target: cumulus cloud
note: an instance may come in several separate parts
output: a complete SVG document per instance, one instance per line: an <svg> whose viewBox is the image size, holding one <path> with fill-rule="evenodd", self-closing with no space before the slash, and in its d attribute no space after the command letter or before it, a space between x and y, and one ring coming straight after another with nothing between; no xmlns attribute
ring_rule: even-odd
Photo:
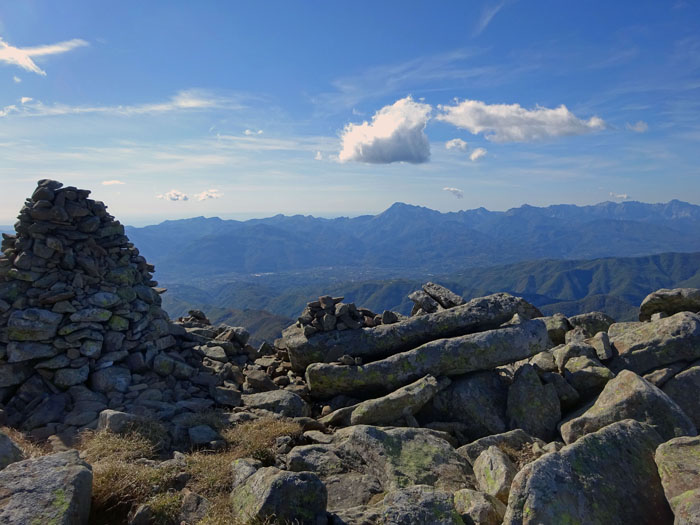
<svg viewBox="0 0 700 525"><path fill-rule="evenodd" d="M259 135L263 134L263 130L256 130L246 129L244 132L245 135L250 136L255 135Z"/></svg>
<svg viewBox="0 0 700 525"><path fill-rule="evenodd" d="M75 39L48 45L34 47L18 48L10 45L0 38L0 62L4 62L8 64L17 66L27 71L35 73L44 76L46 75L45 71L38 67L32 58L37 57L64 53L72 50L78 47L87 46L89 42L79 39Z"/></svg>
<svg viewBox="0 0 700 525"><path fill-rule="evenodd" d="M319 161L323 159L323 155L322 155L321 151L317 151L314 157L314 160Z"/></svg>
<svg viewBox="0 0 700 525"><path fill-rule="evenodd" d="M174 189L162 194L157 195L156 198L165 200L178 201L185 201L189 200L188 195L177 190Z"/></svg>
<svg viewBox="0 0 700 525"><path fill-rule="evenodd" d="M629 199L629 195L625 193L619 194L613 193L615 192L610 192L609 195L612 199L617 200L621 200L621 201Z"/></svg>
<svg viewBox="0 0 700 525"><path fill-rule="evenodd" d="M487 150L483 148L476 148L470 155L470 157L469 157L471 161L476 161L481 158L487 155Z"/></svg>
<svg viewBox="0 0 700 525"><path fill-rule="evenodd" d="M432 109L430 105L416 102L409 96L381 109L372 118L371 122L366 121L361 124L348 123L341 134L342 149L339 155L339 162L355 161L379 164L398 162L422 163L428 161L430 154L429 142L424 130Z"/></svg>
<svg viewBox="0 0 700 525"><path fill-rule="evenodd" d="M218 189L209 189L202 192L194 195L194 196L198 201L202 201L212 199L217 199L224 195L220 193Z"/></svg>
<svg viewBox="0 0 700 525"><path fill-rule="evenodd" d="M517 104L488 104L475 100L465 100L461 102L455 100L455 105L437 106L441 112L436 118L476 134L483 133L488 140L495 142L525 142L571 135L579 135L605 129L605 121L595 116L587 120L579 119L569 111L565 104L553 109L538 106L530 111Z"/></svg>
<svg viewBox="0 0 700 525"><path fill-rule="evenodd" d="M443 190L453 194L456 198L461 199L465 196L462 190L457 188L451 187L444 187Z"/></svg>
<svg viewBox="0 0 700 525"><path fill-rule="evenodd" d="M457 149L460 150L465 151L469 148L467 142L459 138L455 138L450 140L446 142L445 146L447 150Z"/></svg>
<svg viewBox="0 0 700 525"><path fill-rule="evenodd" d="M22 82L21 78L17 77L18 76L13 76L13 81L16 83L20 83Z"/></svg>
<svg viewBox="0 0 700 525"><path fill-rule="evenodd" d="M21 97L20 101L22 105L32 101L33 99L30 97Z"/></svg>
<svg viewBox="0 0 700 525"><path fill-rule="evenodd" d="M101 184L107 186L118 185L122 185L126 184L122 181L118 180L106 180L101 182Z"/></svg>
<svg viewBox="0 0 700 525"><path fill-rule="evenodd" d="M643 133L647 131L648 131L648 124L645 122L640 120L633 124L629 123L626 124L626 128L631 131L638 133Z"/></svg>

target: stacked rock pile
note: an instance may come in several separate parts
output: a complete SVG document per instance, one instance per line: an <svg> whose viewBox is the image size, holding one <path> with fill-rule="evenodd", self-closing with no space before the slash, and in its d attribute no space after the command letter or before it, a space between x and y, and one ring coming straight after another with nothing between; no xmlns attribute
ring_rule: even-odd
<svg viewBox="0 0 700 525"><path fill-rule="evenodd" d="M450 290L436 283L428 282L421 287L423 288L412 293L407 297L415 304L411 312L411 316L427 314L463 305L465 303L464 299Z"/></svg>
<svg viewBox="0 0 700 525"><path fill-rule="evenodd" d="M202 312L192 311L189 316L172 323L161 307L161 290L151 276L154 269L124 235L124 227L107 212L105 204L88 198L90 192L43 179L20 211L15 235L3 235L0 263L0 416L9 424L30 432L39 439L54 434L71 435L84 428L96 428L99 412L109 408L163 421L179 436L188 417L216 406L233 408L242 404L242 395L257 393L255 380L247 381L244 372L260 372L252 362L259 352L248 344L249 334L243 327L212 326Z"/></svg>
<svg viewBox="0 0 700 525"><path fill-rule="evenodd" d="M304 336L309 337L318 332L323 332L351 330L357 330L364 327L369 328L383 324L390 324L398 321L401 315L387 310L381 314L377 314L366 308L358 307L353 303L343 303L343 297L320 296L316 301L309 302L298 319L296 326L303 330Z"/></svg>

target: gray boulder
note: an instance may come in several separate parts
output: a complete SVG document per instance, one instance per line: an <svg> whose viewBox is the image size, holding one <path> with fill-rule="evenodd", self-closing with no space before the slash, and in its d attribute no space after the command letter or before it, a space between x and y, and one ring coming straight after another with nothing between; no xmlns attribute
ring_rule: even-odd
<svg viewBox="0 0 700 525"><path fill-rule="evenodd" d="M511 484L517 472L516 468L510 459L501 449L496 446L491 446L480 454L474 463L473 468L479 490L489 495L496 497L504 503L507 503Z"/></svg>
<svg viewBox="0 0 700 525"><path fill-rule="evenodd" d="M7 324L7 335L10 340L19 341L41 341L50 340L54 337L63 318L61 314L56 313L46 310L35 308L30 308L25 310L16 310L11 314Z"/></svg>
<svg viewBox="0 0 700 525"><path fill-rule="evenodd" d="M593 405L583 413L562 423L560 429L564 442L570 444L586 434L593 432L618 421L633 419L650 425L666 440L680 436L693 436L698 434L693 423L675 402L659 389L631 371L621 371L617 377L609 381Z"/></svg>
<svg viewBox="0 0 700 525"><path fill-rule="evenodd" d="M395 525L464 525L464 521L455 508L452 493L438 490L428 486L418 485L390 492L385 497L383 503L383 509L380 522Z"/></svg>
<svg viewBox="0 0 700 525"><path fill-rule="evenodd" d="M231 494L231 504L236 515L244 520L263 520L273 519L277 522L292 522L301 525L315 525L325 522L326 516L327 493L324 485L316 475L310 472L293 472L283 471L273 467L265 467L258 470L235 488Z"/></svg>
<svg viewBox="0 0 700 525"><path fill-rule="evenodd" d="M358 330L336 331L316 334L308 338L304 336L303 331L294 325L283 331L284 344L288 350L293 369L298 372L303 372L309 364L316 362L331 362L346 354L356 357L374 359L410 349L436 339L458 336L495 328L512 318L517 313L527 318L542 316L539 311L525 300L503 293L474 299L463 305L427 315L414 317L396 323Z"/></svg>
<svg viewBox="0 0 700 525"><path fill-rule="evenodd" d="M566 317L562 313L558 313L551 316L540 318L545 322L550 338L555 345L565 344L565 334L573 328Z"/></svg>
<svg viewBox="0 0 700 525"><path fill-rule="evenodd" d="M610 368L615 372L626 369L642 374L653 369L679 361L692 361L700 359L700 316L686 312L681 312L666 318L638 324L629 328L618 335L609 334L610 340L618 355L610 363Z"/></svg>
<svg viewBox="0 0 700 525"><path fill-rule="evenodd" d="M604 387L606 383L614 377L614 373L602 364L597 358L593 357L580 356L569 359L564 366L564 376L568 383L584 398L590 398L598 394Z"/></svg>
<svg viewBox="0 0 700 525"><path fill-rule="evenodd" d="M311 364L306 371L306 378L311 394L318 397L328 397L339 394L350 394L354 392L390 391L428 374L435 376L454 376L480 370L485 370L527 358L548 348L551 344L543 321L531 320L513 326L447 339L441 339L363 366L350 366L320 363ZM455 307L451 312L464 307Z"/></svg>
<svg viewBox="0 0 700 525"><path fill-rule="evenodd" d="M244 406L254 409L261 409L276 413L288 417L305 417L310 415L310 407L301 397L294 393L286 390L277 390L273 391L246 395L242 395L241 398Z"/></svg>
<svg viewBox="0 0 700 525"><path fill-rule="evenodd" d="M466 301L460 296L448 289L436 283L428 282L422 286L423 291L429 295L445 309L451 308L465 304Z"/></svg>
<svg viewBox="0 0 700 525"><path fill-rule="evenodd" d="M506 447L510 449L518 451L527 448L531 448L535 443L544 446L545 443L539 439L531 436L521 429L516 429L501 434L493 435L482 438L461 447L456 451L461 455L465 457L472 465L476 460L480 454L491 446Z"/></svg>
<svg viewBox="0 0 700 525"><path fill-rule="evenodd" d="M662 444L656 449L655 458L661 480L666 497L678 520L678 507L686 500L697 499L697 495L691 495L690 493L700 491L700 437L679 437ZM695 516L700 519L700 514Z"/></svg>
<svg viewBox="0 0 700 525"><path fill-rule="evenodd" d="M636 421L628 420L612 424L556 452L550 453L527 465L517 474L512 484L504 524L513 525L581 523L658 525L673 522L673 516L666 500L654 459L654 452L662 440L652 427Z"/></svg>
<svg viewBox="0 0 700 525"><path fill-rule="evenodd" d="M80 459L76 449L41 457L12 463L0 472L0 523L15 524L40 524L73 525L87 524L90 510L92 487L92 471L90 465Z"/></svg>
<svg viewBox="0 0 700 525"><path fill-rule="evenodd" d="M590 312L584 314L576 315L568 318L569 321L573 328L581 328L585 337L588 338L592 337L599 332L607 332L609 327L616 321L613 318L602 312Z"/></svg>
<svg viewBox="0 0 700 525"><path fill-rule="evenodd" d="M690 288L677 288L675 289L661 289L651 293L645 297L640 306L639 317L640 321L649 321L654 313L662 313L670 316L680 312L700 312L700 289Z"/></svg>
<svg viewBox="0 0 700 525"><path fill-rule="evenodd" d="M534 368L528 364L519 368L515 375L514 380L508 391L507 414L510 429L518 428L522 429L529 434L549 442L554 437L557 425L561 418L561 410L559 398L554 384L543 384Z"/></svg>
<svg viewBox="0 0 700 525"><path fill-rule="evenodd" d="M501 501L494 497L479 491L468 489L463 489L454 493L453 498L455 508L462 517L466 524L481 525L501 525L506 511L506 507Z"/></svg>
<svg viewBox="0 0 700 525"><path fill-rule="evenodd" d="M10 464L19 461L23 459L23 453L15 443L4 433L0 431L0 471Z"/></svg>
<svg viewBox="0 0 700 525"><path fill-rule="evenodd" d="M444 378L440 382L432 376L428 375L383 397L368 400L352 406L340 409L322 418L321 422L327 425L342 426L363 424L368 425L385 425L395 422L408 414L413 416L442 388L448 385L451 380Z"/></svg>
<svg viewBox="0 0 700 525"><path fill-rule="evenodd" d="M333 434L331 443L297 446L287 454L287 468L294 472L309 471L316 472L327 485L329 508L333 510L367 504L374 495L418 484L429 485L442 490L453 491L473 484L472 468L464 457L460 456L440 432L417 428L387 428L360 425L339 429Z"/></svg>
<svg viewBox="0 0 700 525"><path fill-rule="evenodd" d="M693 422L696 428L700 428L700 363L695 363L694 366L680 372L665 383L662 388L663 392L676 402L685 413Z"/></svg>

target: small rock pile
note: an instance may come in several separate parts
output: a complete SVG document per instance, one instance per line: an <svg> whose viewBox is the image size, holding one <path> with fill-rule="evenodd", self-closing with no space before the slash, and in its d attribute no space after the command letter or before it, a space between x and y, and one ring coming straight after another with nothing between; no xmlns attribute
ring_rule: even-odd
<svg viewBox="0 0 700 525"><path fill-rule="evenodd" d="M436 283L428 282L421 287L423 288L412 293L407 297L414 303L411 313L411 316L433 313L465 304L465 300L461 297L450 290Z"/></svg>
<svg viewBox="0 0 700 525"><path fill-rule="evenodd" d="M379 315L366 308L358 307L353 303L343 303L343 297L334 297L326 295L319 297L317 301L309 302L306 307L298 318L296 326L302 329L305 336L309 337L318 332L325 332L351 330L357 330L361 328L369 328L384 324L390 324L396 322L404 316L388 310Z"/></svg>

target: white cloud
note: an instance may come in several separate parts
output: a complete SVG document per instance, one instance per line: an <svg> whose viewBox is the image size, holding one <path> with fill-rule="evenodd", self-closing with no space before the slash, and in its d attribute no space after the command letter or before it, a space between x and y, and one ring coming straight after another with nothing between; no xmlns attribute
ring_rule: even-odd
<svg viewBox="0 0 700 525"><path fill-rule="evenodd" d="M458 149L464 151L468 150L468 146L467 142L459 138L455 138L450 140L446 142L445 146L447 150Z"/></svg>
<svg viewBox="0 0 700 525"><path fill-rule="evenodd" d="M473 33L473 36L477 36L483 32L498 12L506 5L507 1L504 0L494 5L488 5L483 8L479 19Z"/></svg>
<svg viewBox="0 0 700 525"><path fill-rule="evenodd" d="M342 149L339 155L340 162L355 161L379 164L398 162L422 163L428 161L430 154L430 145L424 130L432 109L430 105L416 102L409 96L381 109L372 118L371 123L366 121L361 124L348 123L341 134Z"/></svg>
<svg viewBox="0 0 700 525"><path fill-rule="evenodd" d="M210 199L217 199L223 196L218 189L209 189L202 192L194 195L194 196L198 201L202 201Z"/></svg>
<svg viewBox="0 0 700 525"><path fill-rule="evenodd" d="M76 39L43 46L20 48L15 47L8 44L0 38L0 62L4 62L11 65L15 65L27 71L36 73L45 77L46 73L32 60L32 57L36 57L64 53L72 50L78 47L87 46L88 42L80 39Z"/></svg>
<svg viewBox="0 0 700 525"><path fill-rule="evenodd" d="M34 99L30 97L21 97L20 101L22 105L32 101Z"/></svg>
<svg viewBox="0 0 700 525"><path fill-rule="evenodd" d="M613 193L615 192L610 192L609 195L612 198L616 200L621 200L621 201L629 199L629 195L625 193L619 194Z"/></svg>
<svg viewBox="0 0 700 525"><path fill-rule="evenodd" d="M18 76L13 76L13 81L16 83L20 83L22 82L21 78L17 77Z"/></svg>
<svg viewBox="0 0 700 525"><path fill-rule="evenodd" d="M323 160L323 156L321 152L322 151L317 151L314 157L314 160L318 161Z"/></svg>
<svg viewBox="0 0 700 525"><path fill-rule="evenodd" d="M443 190L452 193L456 198L461 199L465 196L462 190L457 188L451 187L444 187Z"/></svg>
<svg viewBox="0 0 700 525"><path fill-rule="evenodd" d="M195 90L184 90L177 93L165 102L112 106L73 106L61 104L46 105L40 101L34 100L23 105L21 111L14 111L18 116L29 117L39 117L90 114L108 114L122 116L126 116L206 109L224 109L235 110L244 108L233 100L215 96L205 91ZM3 114L0 109L0 116L6 116L9 112Z"/></svg>
<svg viewBox="0 0 700 525"><path fill-rule="evenodd" d="M631 131L638 133L643 133L647 131L648 131L648 124L645 122L640 120L633 124L628 123L626 124L626 128Z"/></svg>
<svg viewBox="0 0 700 525"><path fill-rule="evenodd" d="M263 134L263 131L261 130L257 130L257 131L249 129L244 130L244 134L248 136L255 135L259 135Z"/></svg>
<svg viewBox="0 0 700 525"><path fill-rule="evenodd" d="M476 161L481 158L487 155L487 150L483 148L476 148L470 155L470 157L469 157L471 161Z"/></svg>
<svg viewBox="0 0 700 525"><path fill-rule="evenodd" d="M106 180L101 182L101 184L106 186L117 185L122 185L126 184L122 181L118 180Z"/></svg>
<svg viewBox="0 0 700 525"><path fill-rule="evenodd" d="M157 195L156 198L165 200L178 201L186 201L190 198L186 194L174 189L162 194Z"/></svg>
<svg viewBox="0 0 700 525"><path fill-rule="evenodd" d="M436 118L467 130L474 134L483 133L488 140L495 142L525 142L571 135L579 135L605 129L605 121L595 116L586 121L576 117L563 105L553 109L538 106L532 110L525 109L518 104L489 104L474 100L465 100L461 102L456 101L454 106L437 106L442 112Z"/></svg>

